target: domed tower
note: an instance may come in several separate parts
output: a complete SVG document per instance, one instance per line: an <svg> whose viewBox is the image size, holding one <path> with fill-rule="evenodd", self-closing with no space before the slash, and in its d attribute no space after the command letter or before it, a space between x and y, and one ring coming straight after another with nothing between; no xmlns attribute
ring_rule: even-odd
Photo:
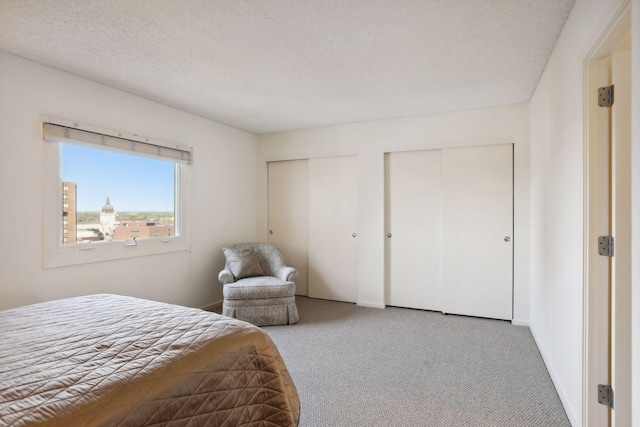
<svg viewBox="0 0 640 427"><path fill-rule="evenodd" d="M117 215L114 208L110 203L109 197L107 197L106 202L101 211L100 216L101 232L103 233L105 241L111 241L116 227L116 217Z"/></svg>

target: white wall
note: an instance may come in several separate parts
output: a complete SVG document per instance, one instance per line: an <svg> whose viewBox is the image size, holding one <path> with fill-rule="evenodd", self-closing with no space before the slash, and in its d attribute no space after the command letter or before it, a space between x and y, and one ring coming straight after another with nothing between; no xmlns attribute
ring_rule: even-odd
<svg viewBox="0 0 640 427"><path fill-rule="evenodd" d="M514 143L515 217L514 243L515 247L514 308L516 322L527 324L529 315L528 285L529 269L529 182L528 155L529 147L528 108L526 104L444 114L351 124L272 134L259 136L259 178L264 181L260 189L260 231L262 238L266 240L267 222L267 161L319 157L344 154L356 154L359 158L359 252L358 304L382 307L385 303L384 296L385 234L384 223L384 152L478 145L510 142Z"/></svg>
<svg viewBox="0 0 640 427"><path fill-rule="evenodd" d="M0 52L0 145L4 153L0 158L0 192L2 199L0 213L0 309L57 298L101 292L124 294L192 306L203 306L222 299L222 292L216 276L225 263L220 246L241 240L254 240L257 235L257 140L255 135L232 128L115 90L93 82ZM181 252L75 266L47 269L42 269L42 178L42 156L41 117L44 113L104 128L138 134L156 140L192 146L194 150L194 162L192 167L191 252Z"/></svg>
<svg viewBox="0 0 640 427"><path fill-rule="evenodd" d="M624 1L620 0L578 0L564 28L530 104L531 152L531 239L530 326L573 425L582 425L583 274L584 154L583 86L584 60Z"/></svg>

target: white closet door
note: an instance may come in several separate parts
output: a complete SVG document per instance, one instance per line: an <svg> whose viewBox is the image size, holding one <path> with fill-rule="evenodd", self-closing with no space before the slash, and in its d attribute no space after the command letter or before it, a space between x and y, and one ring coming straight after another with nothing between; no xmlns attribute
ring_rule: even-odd
<svg viewBox="0 0 640 427"><path fill-rule="evenodd" d="M357 237L351 236L357 233L357 156L342 156L340 157L309 159L309 221L308 230L309 270L308 295L312 297L349 302L355 302L357 298Z"/></svg>
<svg viewBox="0 0 640 427"><path fill-rule="evenodd" d="M443 150L443 195L444 247L443 280L443 312L501 319L512 319L513 205L513 167L512 144Z"/></svg>
<svg viewBox="0 0 640 427"><path fill-rule="evenodd" d="M296 282L296 293L300 295L307 295L308 245L307 235L308 213L308 164L307 160L269 162L268 167L268 225L269 229L268 242L278 246L283 254L286 264L297 269L299 276Z"/></svg>
<svg viewBox="0 0 640 427"><path fill-rule="evenodd" d="M387 235L387 258L388 266L387 305L433 310L442 310L441 289L442 239L442 181L441 150L426 150L424 151L388 153L386 159Z"/></svg>

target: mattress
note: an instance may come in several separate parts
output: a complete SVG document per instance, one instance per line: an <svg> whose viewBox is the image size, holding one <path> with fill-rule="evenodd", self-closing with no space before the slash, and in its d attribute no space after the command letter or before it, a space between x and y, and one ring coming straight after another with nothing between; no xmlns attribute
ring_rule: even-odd
<svg viewBox="0 0 640 427"><path fill-rule="evenodd" d="M295 387L275 344L261 329L247 323L201 310L116 295L92 295L42 303L0 312L0 426L46 425L50 426L297 426L299 419L299 400Z"/></svg>

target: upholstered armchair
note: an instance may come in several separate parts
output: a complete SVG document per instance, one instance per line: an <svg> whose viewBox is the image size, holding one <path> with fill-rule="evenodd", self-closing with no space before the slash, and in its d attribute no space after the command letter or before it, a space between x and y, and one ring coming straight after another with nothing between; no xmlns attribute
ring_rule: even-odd
<svg viewBox="0 0 640 427"><path fill-rule="evenodd" d="M259 326L289 324L295 323L299 320L295 299L295 280L299 274L294 268L286 266L280 250L274 244L258 243L240 243L223 249L226 259L225 268L219 273L218 278L223 287L223 315L246 321Z"/></svg>

